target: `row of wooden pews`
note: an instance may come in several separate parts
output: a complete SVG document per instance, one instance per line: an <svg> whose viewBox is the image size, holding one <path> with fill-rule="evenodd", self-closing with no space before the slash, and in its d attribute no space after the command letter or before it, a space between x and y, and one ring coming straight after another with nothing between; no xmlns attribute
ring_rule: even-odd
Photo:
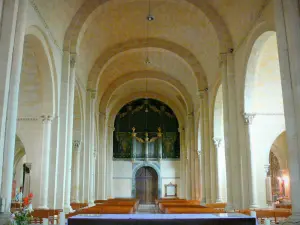
<svg viewBox="0 0 300 225"><path fill-rule="evenodd" d="M80 214L130 214L135 213L138 208L139 204L139 199L131 199L119 199L97 200L95 201L95 205L89 208L87 203L71 203L71 207L75 211L68 214L66 214L66 218ZM32 217L31 224L43 224L43 218L47 218L50 224L59 224L59 214L64 210L58 209L52 209L48 210L44 209L33 209L35 210L31 213ZM12 204L11 211L13 212L21 210L21 206L19 202L19 204Z"/></svg>
<svg viewBox="0 0 300 225"><path fill-rule="evenodd" d="M156 204L158 209L161 213L170 214L197 214L210 213L224 213L225 211L226 203L216 203L201 205L199 201L182 199L159 199L161 200L156 200ZM251 215L251 211L255 211L257 218L260 224L264 224L264 220L269 219L273 223L277 224L282 221L286 220L291 214L291 210L284 208L277 208L273 209L261 209L249 210L251 209L243 210L237 210L233 212L238 213L249 215Z"/></svg>
<svg viewBox="0 0 300 225"><path fill-rule="evenodd" d="M159 199L161 200L156 200L156 204L158 208L161 213L172 214L191 214L212 213L220 213L224 212L224 209L226 205L226 203L220 203L204 205L200 205L200 201L196 200L176 199Z"/></svg>
<svg viewBox="0 0 300 225"><path fill-rule="evenodd" d="M258 220L260 224L264 224L264 222L267 218L268 219L270 220L272 224L278 224L278 223L286 220L292 214L290 209L276 209L278 208L272 209L272 208L270 209L257 209L237 210L236 212L243 214L250 215L251 215L251 211L253 211L256 213L256 217Z"/></svg>
<svg viewBox="0 0 300 225"><path fill-rule="evenodd" d="M131 199L115 199L101 200L97 200L94 202L95 204L94 206L90 207L81 208L67 215L67 219L68 218L75 215L82 214L130 214L135 213L138 208L139 204L139 200L137 199L133 199L129 198Z"/></svg>

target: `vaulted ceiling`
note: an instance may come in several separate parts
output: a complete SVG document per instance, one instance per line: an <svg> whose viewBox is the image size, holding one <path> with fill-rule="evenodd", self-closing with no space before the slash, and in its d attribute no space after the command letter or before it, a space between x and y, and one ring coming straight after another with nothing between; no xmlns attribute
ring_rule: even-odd
<svg viewBox="0 0 300 225"><path fill-rule="evenodd" d="M193 110L190 105L196 106L199 101L196 93L214 85L219 75L219 54L228 48L237 47L245 39L264 7L272 1L268 0L132 0L34 0L36 4L58 43L63 49L78 53L78 60L76 66L76 74L80 82L88 89L95 89L98 93L98 102L104 101L105 108L115 99L138 92L146 92L145 82L148 78L148 90L154 93L162 94L171 99L183 109L182 113L188 113ZM148 21L149 10L154 17L154 21ZM148 57L151 64L144 63Z"/></svg>

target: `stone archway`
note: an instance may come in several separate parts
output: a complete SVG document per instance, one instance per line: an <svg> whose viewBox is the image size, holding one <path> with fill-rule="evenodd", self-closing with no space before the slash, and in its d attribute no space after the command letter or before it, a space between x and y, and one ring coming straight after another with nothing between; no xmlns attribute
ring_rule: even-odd
<svg viewBox="0 0 300 225"><path fill-rule="evenodd" d="M155 170L151 167L140 167L136 173L135 179L136 187L136 198L139 199L141 204L149 204L154 203L158 193L158 176Z"/></svg>
<svg viewBox="0 0 300 225"><path fill-rule="evenodd" d="M146 168L144 167L151 168L156 172L157 176L157 193L156 198L161 198L161 183L162 185L160 170L159 165L155 163L145 162L141 163L137 163L133 164L132 181L132 196L134 199L137 195L136 177L138 173L138 171L142 168Z"/></svg>

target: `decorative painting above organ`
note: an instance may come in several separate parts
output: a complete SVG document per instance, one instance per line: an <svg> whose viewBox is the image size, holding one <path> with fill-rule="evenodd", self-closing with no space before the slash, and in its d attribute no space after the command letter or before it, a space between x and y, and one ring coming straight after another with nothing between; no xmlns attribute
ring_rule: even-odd
<svg viewBox="0 0 300 225"><path fill-rule="evenodd" d="M150 99L142 99L129 104L125 109L121 110L117 116L115 123L114 142L114 153L113 155L115 159L135 159L139 160L156 159L173 159L180 158L180 148L178 128L178 122L173 112L162 103L158 101Z"/></svg>

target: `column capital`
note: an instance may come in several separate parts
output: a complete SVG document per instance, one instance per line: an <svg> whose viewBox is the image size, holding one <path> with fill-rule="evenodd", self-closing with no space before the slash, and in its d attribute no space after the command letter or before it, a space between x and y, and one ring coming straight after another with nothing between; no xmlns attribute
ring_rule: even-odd
<svg viewBox="0 0 300 225"><path fill-rule="evenodd" d="M73 140L73 150L76 151L80 151L81 141L79 140Z"/></svg>
<svg viewBox="0 0 300 225"><path fill-rule="evenodd" d="M244 119L244 124L248 126L252 124L254 117L255 119L256 114L244 113L242 115Z"/></svg>
<svg viewBox="0 0 300 225"><path fill-rule="evenodd" d="M53 116L51 115L42 115L41 118L43 123L51 123L53 119Z"/></svg>
<svg viewBox="0 0 300 225"><path fill-rule="evenodd" d="M91 99L95 99L96 95L97 91L96 93L96 90L92 89L87 89L87 92L91 98Z"/></svg>
<svg viewBox="0 0 300 225"><path fill-rule="evenodd" d="M192 119L194 116L194 112L189 112L191 113L188 113L187 117L189 118L187 119Z"/></svg>
<svg viewBox="0 0 300 225"><path fill-rule="evenodd" d="M113 131L115 131L115 127L113 126L108 126L109 129Z"/></svg>
<svg viewBox="0 0 300 225"><path fill-rule="evenodd" d="M184 132L185 128L184 130L184 127L179 127L178 130L179 133Z"/></svg>
<svg viewBox="0 0 300 225"><path fill-rule="evenodd" d="M70 66L72 69L75 68L76 64L76 60L77 56L76 53L70 53Z"/></svg>
<svg viewBox="0 0 300 225"><path fill-rule="evenodd" d="M206 91L204 90L198 90L197 92L197 96L201 99L199 100L203 100L205 96Z"/></svg>
<svg viewBox="0 0 300 225"><path fill-rule="evenodd" d="M222 139L220 138L215 137L213 138L212 138L214 145L216 149L220 149L218 148L220 147L222 143Z"/></svg>

